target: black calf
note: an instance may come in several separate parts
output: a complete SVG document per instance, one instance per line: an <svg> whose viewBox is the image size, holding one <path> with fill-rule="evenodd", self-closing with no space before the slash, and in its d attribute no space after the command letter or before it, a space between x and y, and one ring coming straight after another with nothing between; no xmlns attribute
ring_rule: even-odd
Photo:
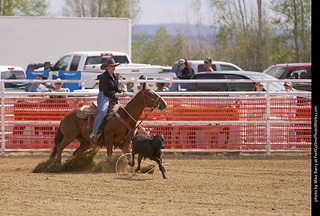
<svg viewBox="0 0 320 216"><path fill-rule="evenodd" d="M161 149L165 148L164 142L164 138L162 134L157 134L157 135L150 138L144 135L137 133L133 139L132 142L133 147L132 148L132 161L130 165L133 167L134 165L134 155L138 153L138 166L135 171L137 172L140 170L140 166L142 158L148 158L157 162L160 170L164 179L167 178L164 173L166 172L166 171L161 162L162 162L161 157Z"/></svg>

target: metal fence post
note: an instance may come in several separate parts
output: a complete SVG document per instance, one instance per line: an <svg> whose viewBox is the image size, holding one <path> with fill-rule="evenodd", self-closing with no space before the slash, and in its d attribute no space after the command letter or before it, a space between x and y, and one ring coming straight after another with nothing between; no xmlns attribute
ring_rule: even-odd
<svg viewBox="0 0 320 216"><path fill-rule="evenodd" d="M0 85L1 99L1 152L2 156L4 156L5 148L5 104L4 87L4 82L2 81L0 81Z"/></svg>
<svg viewBox="0 0 320 216"><path fill-rule="evenodd" d="M267 108L266 106L267 110L266 120L267 122L267 155L270 155L270 149L271 151L270 142L271 144L270 139L270 135L271 137L270 131L271 127L270 126L270 115L271 117L270 110L270 82L267 82Z"/></svg>

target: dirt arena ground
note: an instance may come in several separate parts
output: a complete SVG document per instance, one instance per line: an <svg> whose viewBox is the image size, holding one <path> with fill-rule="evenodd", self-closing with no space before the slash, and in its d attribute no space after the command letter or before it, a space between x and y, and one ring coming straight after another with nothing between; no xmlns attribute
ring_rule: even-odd
<svg viewBox="0 0 320 216"><path fill-rule="evenodd" d="M191 215L307 215L311 215L311 154L299 153L286 154L274 153L269 156L262 154L213 154L205 155L183 154L165 154L162 161L170 164L167 168L167 179L163 180L161 174L157 167L153 175L144 175L138 174L132 177L119 176L115 173L73 172L61 173L32 173L33 168L40 162L44 161L48 158L48 154L10 154L0 157L0 215L106 215L138 215L167 215ZM100 154L95 157L95 163L106 159L104 155Z"/></svg>

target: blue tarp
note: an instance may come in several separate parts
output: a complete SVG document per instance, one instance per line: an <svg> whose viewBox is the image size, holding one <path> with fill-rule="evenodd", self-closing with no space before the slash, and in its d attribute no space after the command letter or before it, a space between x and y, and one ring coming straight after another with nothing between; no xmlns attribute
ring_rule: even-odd
<svg viewBox="0 0 320 216"><path fill-rule="evenodd" d="M53 74L52 79L55 79L60 78L62 80L80 80L81 78L81 71L59 71L58 73L58 77L54 75ZM62 87L63 88L69 88L70 90L70 92L72 92L77 89L79 88L79 83L64 83Z"/></svg>
<svg viewBox="0 0 320 216"><path fill-rule="evenodd" d="M48 77L49 77L49 70L42 71L38 71L28 70L26 72L27 79L29 79L33 80L35 77L35 75L40 73L40 74L45 76Z"/></svg>

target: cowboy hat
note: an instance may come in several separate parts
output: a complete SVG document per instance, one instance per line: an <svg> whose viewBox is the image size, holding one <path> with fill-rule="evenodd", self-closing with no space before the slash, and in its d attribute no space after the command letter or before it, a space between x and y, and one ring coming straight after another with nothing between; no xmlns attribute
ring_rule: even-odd
<svg viewBox="0 0 320 216"><path fill-rule="evenodd" d="M101 70L106 70L106 67L110 65L112 65L117 66L121 64L118 62L116 63L114 59L112 58L107 58L105 63L104 63L100 66Z"/></svg>
<svg viewBox="0 0 320 216"><path fill-rule="evenodd" d="M61 79L62 78L57 78L56 81L60 81L61 82L56 82L53 84L59 84L57 83L63 84L63 83Z"/></svg>
<svg viewBox="0 0 320 216"><path fill-rule="evenodd" d="M285 81L284 86L288 86L291 87L292 85L292 83L290 82L286 82Z"/></svg>
<svg viewBox="0 0 320 216"><path fill-rule="evenodd" d="M48 79L48 77L44 75L40 74L42 73L37 73L36 75L35 73L35 78L40 77L42 77L40 78L44 80Z"/></svg>

